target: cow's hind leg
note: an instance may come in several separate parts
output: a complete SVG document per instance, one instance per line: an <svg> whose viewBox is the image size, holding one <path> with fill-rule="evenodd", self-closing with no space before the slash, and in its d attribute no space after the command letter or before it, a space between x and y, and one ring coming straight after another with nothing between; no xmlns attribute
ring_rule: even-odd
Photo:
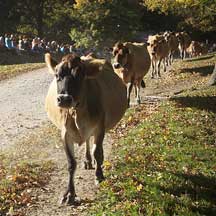
<svg viewBox="0 0 216 216"><path fill-rule="evenodd" d="M140 87L141 83L142 82L138 81L135 86L135 90L136 100L137 104L140 104L141 103L140 94Z"/></svg>
<svg viewBox="0 0 216 216"><path fill-rule="evenodd" d="M62 205L63 203L70 204L74 204L75 202L75 196L76 196L75 192L74 179L74 175L76 168L77 163L76 162L74 155L74 143L70 141L70 138L66 131L62 136L64 142L64 146L67 158L68 163L68 167L69 175L68 185L67 189L62 198L61 201Z"/></svg>
<svg viewBox="0 0 216 216"><path fill-rule="evenodd" d="M161 78L159 77L161 77L160 71L161 59L158 61L157 70L157 77Z"/></svg>
<svg viewBox="0 0 216 216"><path fill-rule="evenodd" d="M102 169L102 165L104 160L103 147L103 141L105 133L105 130L101 128L97 135L95 135L95 142L94 151L94 155L96 162L96 167L95 171L97 172L95 172L96 178L96 184L97 184L104 180L103 170Z"/></svg>
<svg viewBox="0 0 216 216"><path fill-rule="evenodd" d="M127 84L127 95L128 107L130 107L130 97L132 89L134 84L132 80L131 83Z"/></svg>
<svg viewBox="0 0 216 216"><path fill-rule="evenodd" d="M92 159L90 151L90 138L86 140L86 144L85 149L86 147L85 151L85 155L84 168L87 169L93 169L92 163Z"/></svg>

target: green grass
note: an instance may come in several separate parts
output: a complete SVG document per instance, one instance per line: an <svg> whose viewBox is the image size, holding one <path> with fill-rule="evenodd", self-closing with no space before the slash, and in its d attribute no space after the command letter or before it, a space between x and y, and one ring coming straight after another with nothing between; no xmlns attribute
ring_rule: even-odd
<svg viewBox="0 0 216 216"><path fill-rule="evenodd" d="M216 87L211 88L197 91L188 92L180 97L164 103L159 107L157 112L147 117L143 113L143 118L136 128L133 127L128 134L117 143L114 151L113 160L109 165L106 172L107 180L102 183L100 193L96 203L90 210L89 215L113 215L117 216L124 215L132 216L141 215L216 215L216 147ZM142 110L140 110L139 116L141 116ZM202 100L195 100L198 98L202 98ZM128 115L125 121L128 122Z"/></svg>
<svg viewBox="0 0 216 216"><path fill-rule="evenodd" d="M0 65L0 80L4 80L5 79L10 78L21 73L27 72L32 70L37 69L44 67L45 67L45 63L25 63L27 64L22 64L6 65Z"/></svg>
<svg viewBox="0 0 216 216"><path fill-rule="evenodd" d="M37 69L44 67L45 67L44 58L44 54L40 54L31 52L23 51L22 53L18 53L14 50L0 50L0 80L2 80L10 78L22 73ZM60 60L62 56L61 54L53 54L53 55L55 59Z"/></svg>

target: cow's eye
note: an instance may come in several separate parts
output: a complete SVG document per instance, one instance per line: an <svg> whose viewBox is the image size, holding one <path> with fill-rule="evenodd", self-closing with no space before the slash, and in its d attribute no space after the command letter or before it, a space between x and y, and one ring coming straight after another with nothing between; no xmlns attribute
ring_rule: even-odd
<svg viewBox="0 0 216 216"><path fill-rule="evenodd" d="M119 51L114 51L114 56L116 56L118 52Z"/></svg>

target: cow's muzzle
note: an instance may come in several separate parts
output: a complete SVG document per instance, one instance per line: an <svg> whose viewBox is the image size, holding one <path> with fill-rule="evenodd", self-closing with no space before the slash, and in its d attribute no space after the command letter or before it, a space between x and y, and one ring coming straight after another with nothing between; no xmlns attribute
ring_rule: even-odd
<svg viewBox="0 0 216 216"><path fill-rule="evenodd" d="M73 104L73 100L72 96L65 94L59 94L57 97L57 105L60 107L66 108L70 108Z"/></svg>

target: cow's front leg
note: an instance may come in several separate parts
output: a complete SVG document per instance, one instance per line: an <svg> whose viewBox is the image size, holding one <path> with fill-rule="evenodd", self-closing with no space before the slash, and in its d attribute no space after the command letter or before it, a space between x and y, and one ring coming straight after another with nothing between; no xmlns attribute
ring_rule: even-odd
<svg viewBox="0 0 216 216"><path fill-rule="evenodd" d="M93 169L92 163L92 159L90 151L90 138L86 140L85 151L85 155L84 168L87 169Z"/></svg>
<svg viewBox="0 0 216 216"><path fill-rule="evenodd" d="M160 65L162 60L161 58L158 62L157 69L157 77L161 78L159 77L161 77L160 70Z"/></svg>
<svg viewBox="0 0 216 216"><path fill-rule="evenodd" d="M151 70L152 74L151 72L151 78L153 79L155 75L155 68L156 70L155 63L155 62L152 58L151 62L152 68L152 72Z"/></svg>
<svg viewBox="0 0 216 216"><path fill-rule="evenodd" d="M102 165L104 160L103 147L103 141L105 133L105 131L104 129L100 129L101 131L96 135L95 136L95 142L94 151L94 155L96 162L96 167L95 171L97 172L95 172L96 178L96 184L97 184L104 180L103 170L102 169Z"/></svg>
<svg viewBox="0 0 216 216"><path fill-rule="evenodd" d="M164 58L163 62L164 66L164 72L166 72L166 64L167 58Z"/></svg>
<svg viewBox="0 0 216 216"><path fill-rule="evenodd" d="M65 132L62 137L63 138L64 146L67 158L68 164L68 168L69 176L68 185L67 189L62 198L61 201L62 204L65 203L70 205L75 203L75 196L76 196L75 192L74 179L74 175L76 168L77 163L76 162L74 155L74 143L70 141L69 135Z"/></svg>

